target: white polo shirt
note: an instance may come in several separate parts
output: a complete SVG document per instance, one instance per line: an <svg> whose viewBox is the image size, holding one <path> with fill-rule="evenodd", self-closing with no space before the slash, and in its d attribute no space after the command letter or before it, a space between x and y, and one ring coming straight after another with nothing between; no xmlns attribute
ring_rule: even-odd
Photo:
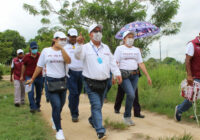
<svg viewBox="0 0 200 140"><path fill-rule="evenodd" d="M60 49L59 51L53 50L53 48L51 47L47 47L49 48L44 48L41 53L38 61L37 66L42 67L44 68L46 64L46 75L53 78L61 78L66 76L66 68L64 67L68 66L64 64L64 60Z"/></svg>
<svg viewBox="0 0 200 140"><path fill-rule="evenodd" d="M66 52L67 52L71 59L71 63L69 64L68 65L69 69L76 71L82 71L83 67L83 63L82 60L80 60L76 59L74 55L75 49L77 46L77 44L73 45L71 44L67 44L64 48Z"/></svg>
<svg viewBox="0 0 200 140"><path fill-rule="evenodd" d="M194 54L194 47L192 42L191 42L187 44L186 49L186 54L190 56L193 56Z"/></svg>
<svg viewBox="0 0 200 140"><path fill-rule="evenodd" d="M118 46L115 51L114 56L117 61L119 64L119 68L125 70L137 70L138 68L138 64L142 63L143 62L140 50L138 50L140 49L133 46L130 48L129 48L124 45L120 45L122 46Z"/></svg>
<svg viewBox="0 0 200 140"><path fill-rule="evenodd" d="M75 57L83 61L83 73L82 71L83 76L84 76L91 79L100 80L104 80L110 78L110 70L114 75L115 76L120 76L121 74L118 67L115 59L110 50L108 46L102 43L101 44L98 48L90 41L90 42L84 45L79 45L75 50ZM99 56L102 60L102 63L100 64L97 59L98 59ZM98 52L98 56L97 54Z"/></svg>

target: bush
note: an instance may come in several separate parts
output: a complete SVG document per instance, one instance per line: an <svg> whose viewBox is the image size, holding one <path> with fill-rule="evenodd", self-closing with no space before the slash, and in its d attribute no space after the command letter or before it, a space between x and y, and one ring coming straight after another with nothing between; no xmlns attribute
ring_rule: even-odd
<svg viewBox="0 0 200 140"><path fill-rule="evenodd" d="M6 66L6 65L0 63L0 81L3 77L1 76L10 74L10 66Z"/></svg>

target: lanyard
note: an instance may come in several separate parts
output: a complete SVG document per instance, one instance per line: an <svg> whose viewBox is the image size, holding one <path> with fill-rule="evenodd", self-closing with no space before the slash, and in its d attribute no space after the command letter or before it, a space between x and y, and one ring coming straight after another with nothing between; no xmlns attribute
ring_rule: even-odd
<svg viewBox="0 0 200 140"><path fill-rule="evenodd" d="M93 44L90 42L90 44L92 47L97 56L99 56L98 53L99 49L100 50L102 46L102 44L98 50L97 48L97 52Z"/></svg>

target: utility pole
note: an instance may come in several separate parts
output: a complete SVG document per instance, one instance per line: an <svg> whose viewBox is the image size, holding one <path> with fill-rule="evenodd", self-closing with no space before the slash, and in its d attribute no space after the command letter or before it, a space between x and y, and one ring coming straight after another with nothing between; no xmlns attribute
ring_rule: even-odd
<svg viewBox="0 0 200 140"><path fill-rule="evenodd" d="M161 41L159 41L159 45L160 53L160 63L162 61L161 54Z"/></svg>

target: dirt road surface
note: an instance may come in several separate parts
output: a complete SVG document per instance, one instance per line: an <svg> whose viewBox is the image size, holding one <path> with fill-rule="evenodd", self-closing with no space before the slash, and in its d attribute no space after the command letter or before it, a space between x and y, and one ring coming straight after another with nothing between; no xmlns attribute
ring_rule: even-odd
<svg viewBox="0 0 200 140"><path fill-rule="evenodd" d="M193 124L187 124L184 122L178 123L173 120L166 117L166 116L148 112L149 111L144 111L143 113L146 117L143 119L136 118L132 118L136 124L136 125L128 128L128 130L115 130L107 129L107 140L150 140L156 140L160 138L170 137L175 136L181 136L185 134L183 133L191 134L195 140L200 140L200 129L197 125ZM65 136L67 140L97 140L97 136L95 131L88 122L88 118L90 115L90 106L87 95L82 94L80 98L80 103L79 108L80 112L79 121L78 123L72 123L68 105L68 100L67 100L62 112L62 126ZM123 114L124 108L121 109L121 114L114 114L113 103L106 103L103 107L103 119L109 118L110 120L117 121L122 121ZM49 124L51 128L51 107L49 103L46 103L45 97L43 96L42 100L42 104L41 111L42 109L42 114L45 119Z"/></svg>

